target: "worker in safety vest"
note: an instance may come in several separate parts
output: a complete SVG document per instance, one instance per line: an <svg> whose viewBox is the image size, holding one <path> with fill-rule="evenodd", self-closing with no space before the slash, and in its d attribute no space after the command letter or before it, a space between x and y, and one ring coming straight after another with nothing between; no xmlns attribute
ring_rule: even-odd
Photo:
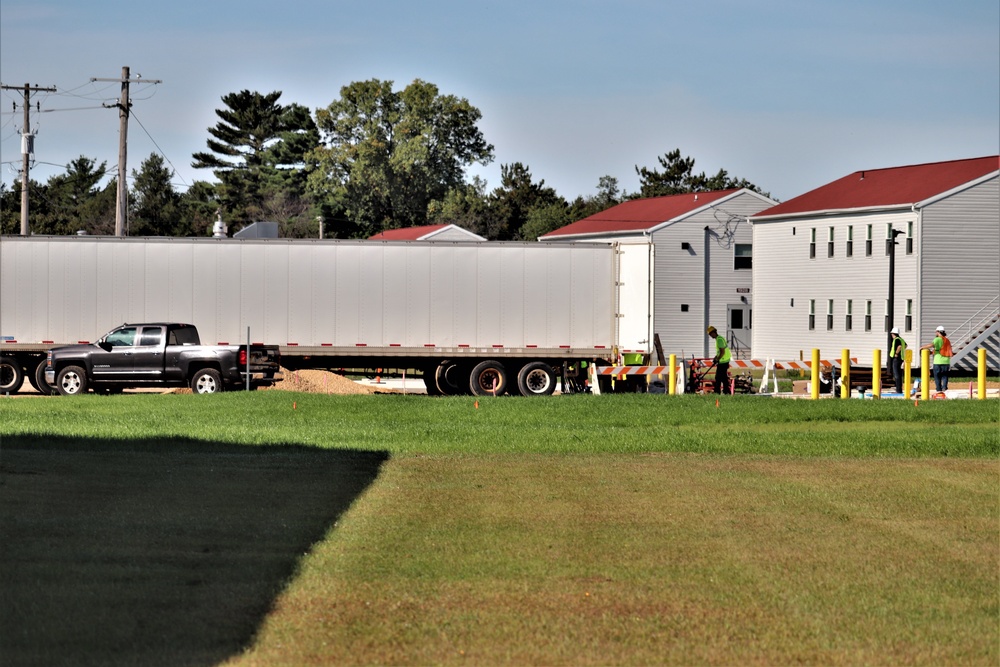
<svg viewBox="0 0 1000 667"><path fill-rule="evenodd" d="M716 364L716 371L714 385L714 389L715 393L721 393L729 387L729 381L728 370L731 358L731 353L727 343L724 337L720 336L714 326L709 326L706 333L715 340L716 353L713 359L713 363Z"/></svg>
<svg viewBox="0 0 1000 667"><path fill-rule="evenodd" d="M903 393L903 370L905 358L906 344L905 340L900 336L900 331L898 327L893 327L890 332L891 337L891 341L889 353L890 366L895 383L895 389L897 393Z"/></svg>
<svg viewBox="0 0 1000 667"><path fill-rule="evenodd" d="M948 376L950 368L950 359L953 353L950 341L943 326L936 327L936 336L931 343L920 347L923 349L931 349L934 351L933 368L933 372L936 388L936 392L942 393L947 391L948 387Z"/></svg>

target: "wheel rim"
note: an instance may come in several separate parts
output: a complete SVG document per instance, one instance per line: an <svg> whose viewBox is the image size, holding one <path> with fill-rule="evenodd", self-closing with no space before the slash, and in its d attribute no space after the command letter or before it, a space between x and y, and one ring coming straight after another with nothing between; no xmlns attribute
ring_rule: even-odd
<svg viewBox="0 0 1000 667"><path fill-rule="evenodd" d="M547 391L550 386L552 380L550 374L541 369L534 369L527 374L525 378L525 384L532 393L543 393Z"/></svg>
<svg viewBox="0 0 1000 667"><path fill-rule="evenodd" d="M81 389L82 383L80 376L74 372L64 374L61 381L61 387L65 393L70 395L79 393Z"/></svg>
<svg viewBox="0 0 1000 667"><path fill-rule="evenodd" d="M217 385L213 377L207 374L203 374L197 379L196 386L196 392L200 394L207 393L214 393L217 389Z"/></svg>

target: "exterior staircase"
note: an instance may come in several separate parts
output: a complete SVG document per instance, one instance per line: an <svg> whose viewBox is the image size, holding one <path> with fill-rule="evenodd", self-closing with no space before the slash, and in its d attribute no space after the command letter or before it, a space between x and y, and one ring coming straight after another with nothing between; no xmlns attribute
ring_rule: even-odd
<svg viewBox="0 0 1000 667"><path fill-rule="evenodd" d="M978 363L978 349L985 349L988 369L994 372L1000 370L1000 294L964 323L958 326L950 335L954 351L951 361L951 368L975 373Z"/></svg>

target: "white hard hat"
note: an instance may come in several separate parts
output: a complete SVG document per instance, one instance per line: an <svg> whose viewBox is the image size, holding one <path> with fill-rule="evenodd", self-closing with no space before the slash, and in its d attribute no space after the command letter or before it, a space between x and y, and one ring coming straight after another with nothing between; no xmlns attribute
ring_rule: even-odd
<svg viewBox="0 0 1000 667"><path fill-rule="evenodd" d="M894 334L899 335L900 333L900 331L898 327L893 327L890 332L890 334Z"/></svg>
<svg viewBox="0 0 1000 667"><path fill-rule="evenodd" d="M942 326L938 326L936 329L937 332L945 332L945 328Z"/></svg>

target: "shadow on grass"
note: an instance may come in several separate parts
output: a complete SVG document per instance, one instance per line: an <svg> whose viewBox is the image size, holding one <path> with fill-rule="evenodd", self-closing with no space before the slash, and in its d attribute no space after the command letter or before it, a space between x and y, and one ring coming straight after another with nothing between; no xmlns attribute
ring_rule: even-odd
<svg viewBox="0 0 1000 667"><path fill-rule="evenodd" d="M212 665L245 649L302 557L377 476L387 452L336 451L296 446L246 447L180 439L111 441L7 436L0 443L0 662L6 665Z"/></svg>

